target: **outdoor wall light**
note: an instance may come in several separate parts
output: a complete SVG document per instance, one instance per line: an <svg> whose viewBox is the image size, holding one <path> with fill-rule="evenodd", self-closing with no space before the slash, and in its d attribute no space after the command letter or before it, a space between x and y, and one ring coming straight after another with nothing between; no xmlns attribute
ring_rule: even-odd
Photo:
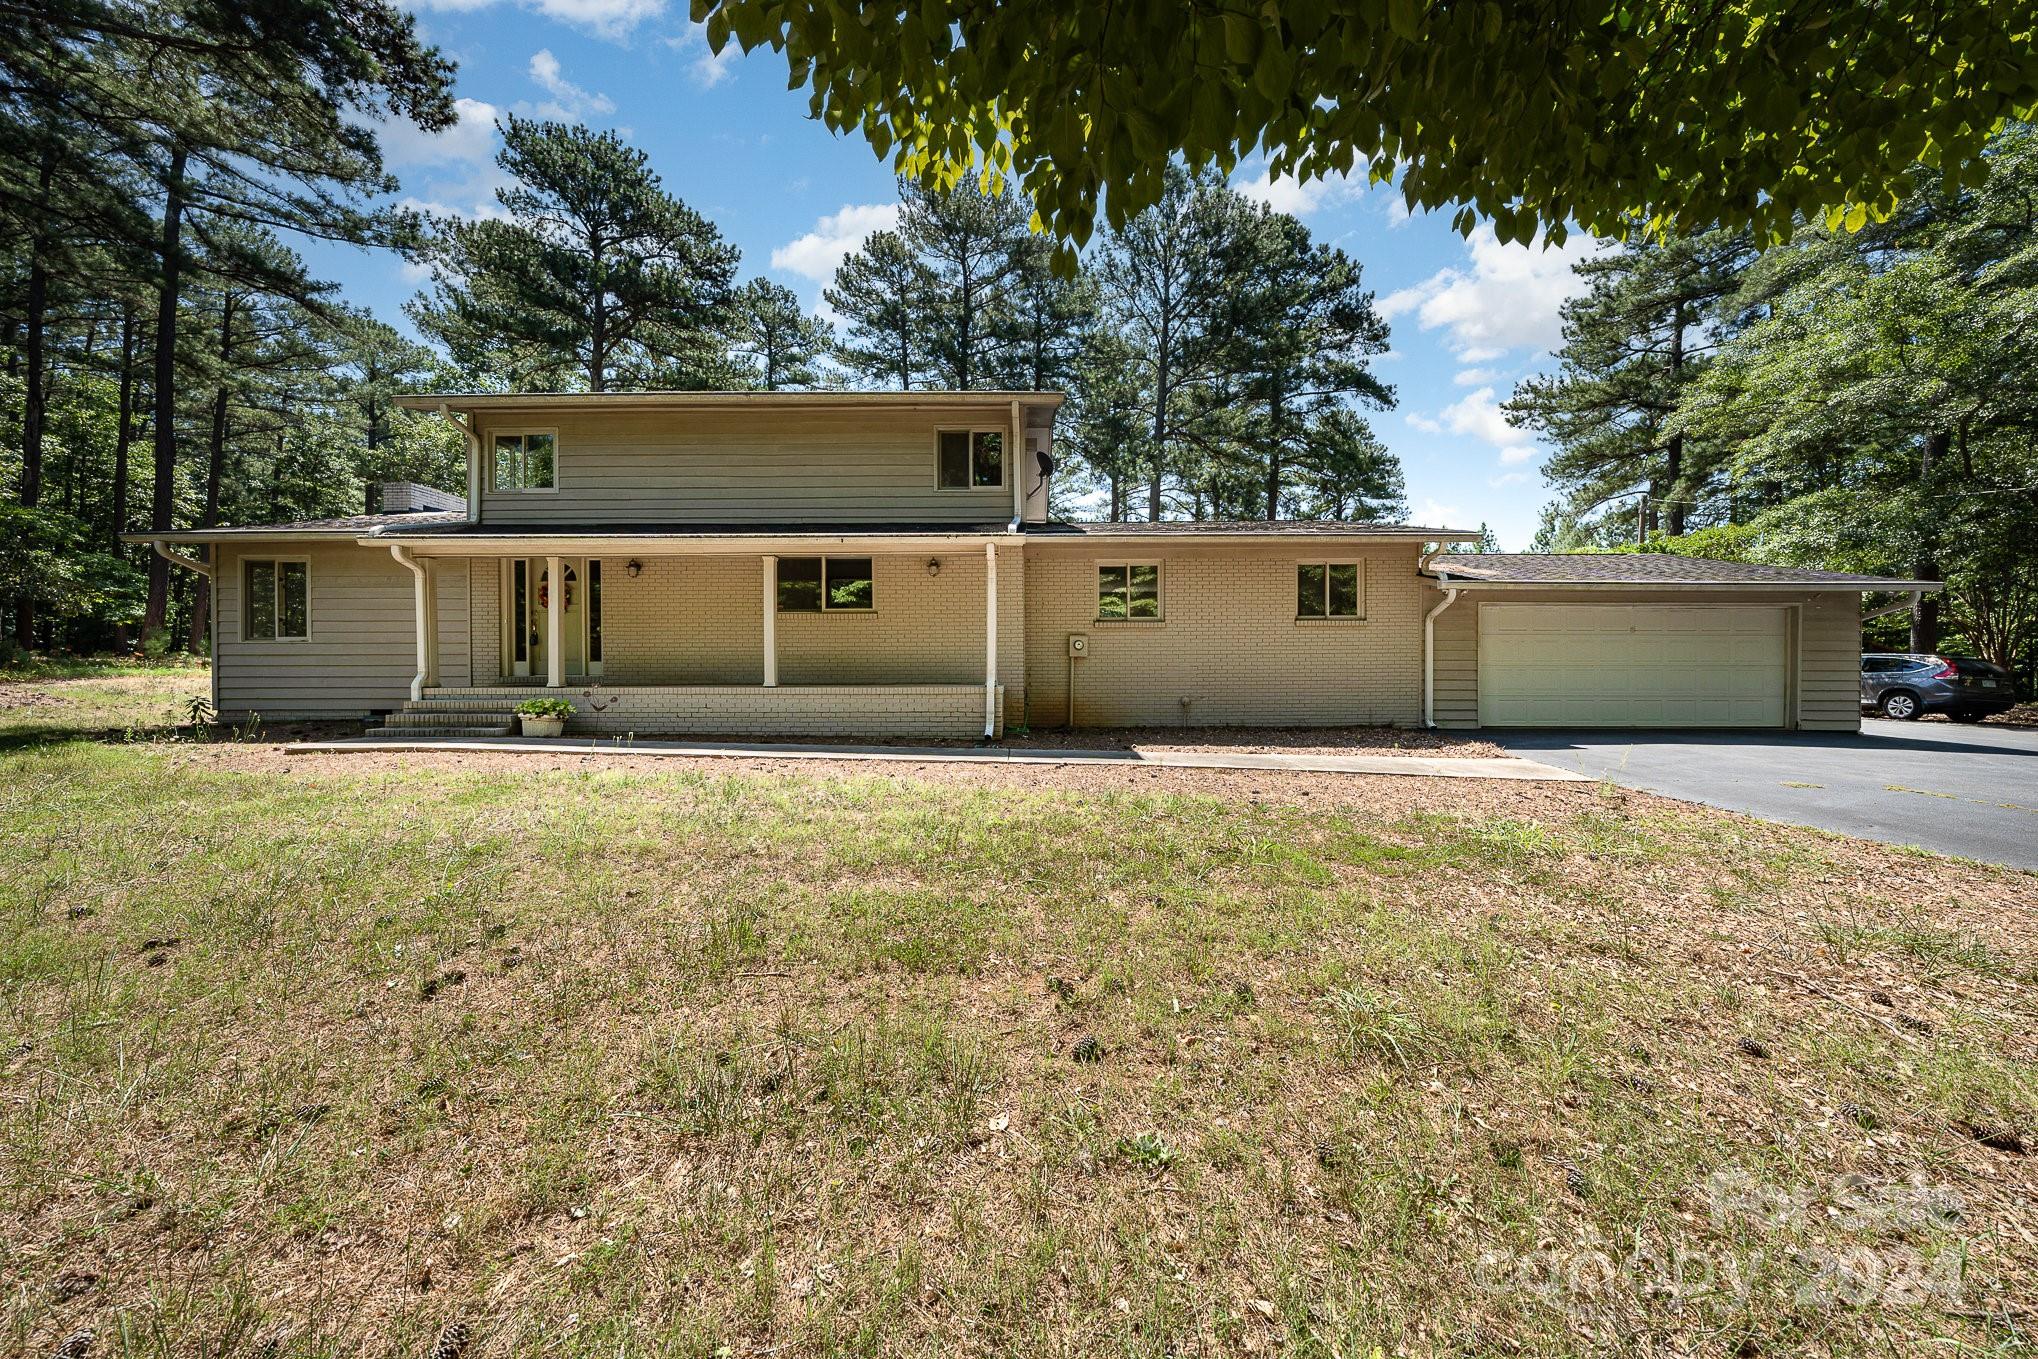
<svg viewBox="0 0 2038 1359"><path fill-rule="evenodd" d="M629 577L634 578L638 577L641 573L642 567L639 561L632 559L626 564L626 572Z"/></svg>
<svg viewBox="0 0 2038 1359"><path fill-rule="evenodd" d="M934 577L938 576L941 568L941 564L938 558L930 558L927 563L926 568L927 572L930 577Z"/></svg>

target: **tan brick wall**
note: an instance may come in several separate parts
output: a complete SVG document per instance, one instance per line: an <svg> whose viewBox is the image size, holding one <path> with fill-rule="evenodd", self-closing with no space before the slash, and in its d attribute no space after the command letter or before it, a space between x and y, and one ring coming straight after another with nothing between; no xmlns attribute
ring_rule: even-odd
<svg viewBox="0 0 2038 1359"><path fill-rule="evenodd" d="M1061 726L1066 719L1067 634L1089 636L1089 658L1076 663L1078 726L1251 724L1270 725L1414 724L1420 720L1422 595L1414 544L1311 551L1310 545L1193 545L1154 543L1147 551L1086 544L1028 545L1028 719L1032 726ZM1363 620L1297 620L1296 567L1300 562L1356 559L1365 562L1366 606ZM1096 566L1103 560L1160 560L1163 622L1097 622Z"/></svg>
<svg viewBox="0 0 2038 1359"><path fill-rule="evenodd" d="M986 562L982 549L953 549L873 558L875 608L868 612L777 615L778 678L781 686L971 685L980 694L985 672ZM762 556L689 556L640 557L641 573L633 580L624 569L625 559L603 559L604 684L616 686L760 686L763 678ZM999 549L999 677L1014 715L1023 711L1026 655L1023 555L1015 546ZM487 599L473 602L477 683L500 677L500 632L500 586L493 583ZM499 583L499 565L475 569L474 578ZM929 559L941 562L937 576L926 572Z"/></svg>
<svg viewBox="0 0 2038 1359"><path fill-rule="evenodd" d="M760 687L756 686L658 686L606 689L511 686L461 691L460 699L562 697L575 704L576 714L569 722L569 734L616 736L799 736L882 739L914 738L966 739L983 735L984 689L979 685L849 685Z"/></svg>

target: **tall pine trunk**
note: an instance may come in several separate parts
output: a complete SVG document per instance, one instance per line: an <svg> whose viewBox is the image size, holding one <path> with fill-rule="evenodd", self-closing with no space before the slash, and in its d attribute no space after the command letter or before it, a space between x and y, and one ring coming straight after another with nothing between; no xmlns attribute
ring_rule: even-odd
<svg viewBox="0 0 2038 1359"><path fill-rule="evenodd" d="M1686 509L1680 487L1683 469L1685 437L1681 431L1670 436L1665 449L1664 479L1671 501L1666 505L1668 534L1673 537L1681 536L1685 531ZM1687 322L1681 301L1674 311L1669 358L1672 400L1678 400L1681 394L1681 376L1685 361L1685 338Z"/></svg>
<svg viewBox="0 0 2038 1359"><path fill-rule="evenodd" d="M161 261L153 361L154 455L151 529L165 533L173 527L177 452L175 435L176 343L182 250L181 233L187 153L181 143L172 148L166 181L160 245ZM163 631L169 602L169 563L158 553L150 554L148 586L142 633L145 643Z"/></svg>
<svg viewBox="0 0 2038 1359"><path fill-rule="evenodd" d="M1933 653L1940 648L1940 600L1937 592L1919 592L1912 597L1909 650L1914 653ZM1940 542L1936 530L1928 528L1921 537L1912 568L1913 579L1936 580L1940 578L1939 555ZM1936 431L1927 436L1922 454L1919 480L1921 487L1930 487L1940 463L1951 449L1950 432Z"/></svg>
<svg viewBox="0 0 2038 1359"><path fill-rule="evenodd" d="M41 499L47 390L45 349L49 275L46 253L49 239L39 232L30 242L30 270L26 295L23 355L26 367L24 401L22 457L18 501L26 509L36 509ZM55 166L55 138L48 128L38 173L38 221L44 220ZM25 596L16 599L14 614L15 640L23 649L33 649L35 618L33 602Z"/></svg>
<svg viewBox="0 0 2038 1359"><path fill-rule="evenodd" d="M137 323L132 300L123 299L115 449L110 501L110 525L107 537L108 551L118 557L123 549L120 535L126 530L130 485L130 449L133 431L134 383L134 364L137 339ZM127 623L116 625L116 649L125 652L130 644Z"/></svg>
<svg viewBox="0 0 2038 1359"><path fill-rule="evenodd" d="M221 371L213 400L207 450L206 490L200 526L209 529L217 525L231 392L231 364L233 340L234 298L229 291L223 295L219 356ZM211 582L205 576L196 580L188 647L194 653L207 651Z"/></svg>
<svg viewBox="0 0 2038 1359"><path fill-rule="evenodd" d="M1279 497L1284 469L1281 454L1283 433L1282 429L1283 405L1279 389L1280 376L1275 376L1276 389L1269 402L1270 419L1268 461L1264 485L1265 505L1265 520L1272 521L1279 519Z"/></svg>

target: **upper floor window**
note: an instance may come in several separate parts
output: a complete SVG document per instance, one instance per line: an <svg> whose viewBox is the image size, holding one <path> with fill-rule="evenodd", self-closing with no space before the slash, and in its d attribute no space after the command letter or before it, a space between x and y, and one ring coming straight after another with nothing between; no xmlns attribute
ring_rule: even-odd
<svg viewBox="0 0 2038 1359"><path fill-rule="evenodd" d="M1297 568L1297 618L1359 618L1364 616L1364 579L1362 563L1356 562L1300 563Z"/></svg>
<svg viewBox="0 0 2038 1359"><path fill-rule="evenodd" d="M304 560L244 559L242 570L243 591L242 630L245 640L295 640L309 638L308 563Z"/></svg>
<svg viewBox="0 0 2038 1359"><path fill-rule="evenodd" d="M549 432L497 433L493 441L493 486L497 491L549 490L555 488L556 434Z"/></svg>
<svg viewBox="0 0 2038 1359"><path fill-rule="evenodd" d="M1153 562L1125 562L1121 563L1100 563L1098 567L1098 603L1097 618L1101 621L1132 620L1158 620L1161 616L1160 585L1160 565Z"/></svg>
<svg viewBox="0 0 2038 1359"><path fill-rule="evenodd" d="M817 557L813 558L781 558L778 564L777 608L779 612L869 611L874 608L874 585L871 558Z"/></svg>
<svg viewBox="0 0 2038 1359"><path fill-rule="evenodd" d="M997 487L1004 484L1004 434L997 430L940 430L938 434L938 488L943 489L959 489Z"/></svg>

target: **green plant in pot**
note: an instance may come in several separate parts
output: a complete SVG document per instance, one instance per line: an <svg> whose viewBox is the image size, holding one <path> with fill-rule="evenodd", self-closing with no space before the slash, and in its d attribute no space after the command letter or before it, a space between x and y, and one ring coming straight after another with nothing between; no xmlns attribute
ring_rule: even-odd
<svg viewBox="0 0 2038 1359"><path fill-rule="evenodd" d="M529 737L556 737L563 733L566 720L574 713L574 706L568 700L552 698L538 698L520 702L514 710L520 721L522 735Z"/></svg>

